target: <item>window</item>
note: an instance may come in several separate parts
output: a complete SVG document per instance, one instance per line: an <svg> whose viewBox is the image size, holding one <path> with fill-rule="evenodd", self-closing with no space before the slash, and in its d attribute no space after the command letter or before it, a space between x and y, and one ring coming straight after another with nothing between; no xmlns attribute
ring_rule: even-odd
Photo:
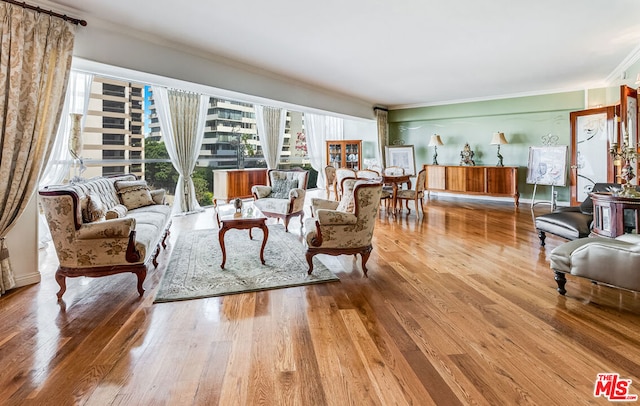
<svg viewBox="0 0 640 406"><path fill-rule="evenodd" d="M102 123L104 128L121 129L125 129L125 119L123 118L111 117L103 117Z"/></svg>
<svg viewBox="0 0 640 406"><path fill-rule="evenodd" d="M105 166L103 167L102 168L102 176L111 176L125 174L125 167L123 166Z"/></svg>
<svg viewBox="0 0 640 406"><path fill-rule="evenodd" d="M103 150L102 153L103 159L107 160L112 159L124 159L125 157L125 151L123 150Z"/></svg>
<svg viewBox="0 0 640 406"><path fill-rule="evenodd" d="M107 112L124 113L125 113L125 104L124 102L120 102L108 100L103 100L103 111Z"/></svg>
<svg viewBox="0 0 640 406"><path fill-rule="evenodd" d="M90 108L86 121L83 158L87 168L82 177L107 176L126 173L132 173L148 181L153 187L167 189L170 202L178 176L171 163L163 141L163 137L150 86L95 76L91 93ZM257 129L253 105L249 103L211 97L210 99L203 143L200 149L194 176L199 178L197 188L198 199L202 205L213 190L212 170L225 169L266 167ZM306 149L300 147L301 140L297 133L304 134L302 112L288 112L287 127L281 161L284 166L298 166L306 163Z"/></svg>
<svg viewBox="0 0 640 406"><path fill-rule="evenodd" d="M102 90L104 95L113 96L125 97L125 87L123 86L116 85L105 83L103 83L103 88Z"/></svg>
<svg viewBox="0 0 640 406"><path fill-rule="evenodd" d="M103 134L103 139L102 141L104 145L123 145L125 144L124 139L125 141L125 137L124 134L112 134L107 133Z"/></svg>

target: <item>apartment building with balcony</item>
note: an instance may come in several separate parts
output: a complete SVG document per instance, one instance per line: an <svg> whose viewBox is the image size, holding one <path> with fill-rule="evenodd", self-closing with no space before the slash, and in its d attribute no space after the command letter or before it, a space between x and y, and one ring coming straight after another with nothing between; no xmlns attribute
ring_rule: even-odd
<svg viewBox="0 0 640 406"><path fill-rule="evenodd" d="M209 105L203 141L197 166L207 166L213 169L220 169L235 168L239 165L238 161L243 160L244 167L264 167L265 165L257 129L253 104L230 100L211 97ZM290 162L294 156L293 147L297 133L303 132L303 117L302 112L288 111L287 115L281 162L286 163ZM239 157L238 141L243 144L240 150L245 156ZM153 123L153 113L151 113L151 123Z"/></svg>
<svg viewBox="0 0 640 406"><path fill-rule="evenodd" d="M124 173L132 173L139 176L143 176L144 170L144 146L143 142L144 108L144 97L143 93L144 85L96 76L93 81L91 89L91 94L83 132L83 149L82 154L87 168L82 177L89 178L95 176L106 176Z"/></svg>

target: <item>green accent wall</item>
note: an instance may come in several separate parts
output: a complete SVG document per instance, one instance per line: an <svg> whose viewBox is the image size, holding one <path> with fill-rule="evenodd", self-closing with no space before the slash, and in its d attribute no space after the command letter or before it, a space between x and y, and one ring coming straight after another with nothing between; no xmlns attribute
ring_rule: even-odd
<svg viewBox="0 0 640 406"><path fill-rule="evenodd" d="M505 166L518 166L518 186L521 199L531 199L534 186L526 183L526 173L530 146L543 146L543 136L550 134L559 137L558 145L569 145L570 137L569 112L585 109L585 91L575 91L562 93L424 107L390 110L389 115L389 131L390 143L401 142L407 145L414 145L417 167L432 163L433 147L428 147L430 136L434 134L440 134L444 145L438 148L438 163L442 165L458 165L460 161L460 153L467 142L475 153L474 158L476 165L497 165L497 145L489 145L494 132L503 132L509 143L500 147ZM536 193L536 201L550 200L551 187L539 186ZM559 202L569 202L569 191L568 187L556 187Z"/></svg>

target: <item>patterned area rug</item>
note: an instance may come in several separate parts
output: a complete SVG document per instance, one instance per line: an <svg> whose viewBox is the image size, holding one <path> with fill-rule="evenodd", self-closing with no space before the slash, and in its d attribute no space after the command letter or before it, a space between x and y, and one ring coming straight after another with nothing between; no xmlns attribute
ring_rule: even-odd
<svg viewBox="0 0 640 406"><path fill-rule="evenodd" d="M264 255L266 264L262 266L259 256L263 235L262 229L252 229L253 239L249 239L248 230L228 230L225 235L225 244L227 256L224 270L220 268L222 254L218 239L218 230L214 229L189 231L180 234L173 249L169 263L153 303L193 299L327 282L340 281L327 267L314 257L314 269L312 275L307 275L308 266L305 257L305 248L296 235L285 233L283 225L271 225Z"/></svg>

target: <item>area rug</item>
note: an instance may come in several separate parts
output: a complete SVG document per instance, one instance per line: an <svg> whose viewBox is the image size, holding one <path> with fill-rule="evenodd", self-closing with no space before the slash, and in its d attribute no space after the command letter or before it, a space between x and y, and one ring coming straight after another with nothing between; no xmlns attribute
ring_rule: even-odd
<svg viewBox="0 0 640 406"><path fill-rule="evenodd" d="M280 288L336 281L340 281L320 260L314 257L314 269L312 275L307 275L308 265L305 258L305 249L298 236L285 232L283 225L271 225L264 254L266 264L262 265L259 256L263 233L260 229L252 229L253 239L250 239L248 230L228 230L225 235L225 245L227 254L225 269L221 269L222 255L218 239L218 230L212 229L187 231L180 234L174 247L166 270L153 303L185 300Z"/></svg>

